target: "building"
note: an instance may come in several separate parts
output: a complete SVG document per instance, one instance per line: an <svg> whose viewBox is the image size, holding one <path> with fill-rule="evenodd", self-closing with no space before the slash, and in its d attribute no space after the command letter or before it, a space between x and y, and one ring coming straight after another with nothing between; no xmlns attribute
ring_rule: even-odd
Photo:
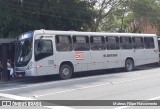
<svg viewBox="0 0 160 109"><path fill-rule="evenodd" d="M134 20L134 22L131 22L130 26L127 27L125 31L125 32L130 33L138 33L153 34L159 34L159 32L157 28L155 28L157 27L153 25L147 20L141 19L137 21Z"/></svg>

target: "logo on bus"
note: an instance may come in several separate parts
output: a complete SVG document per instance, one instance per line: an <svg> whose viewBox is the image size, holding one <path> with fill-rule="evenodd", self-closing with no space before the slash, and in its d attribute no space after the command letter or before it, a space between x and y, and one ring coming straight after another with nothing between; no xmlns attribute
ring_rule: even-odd
<svg viewBox="0 0 160 109"><path fill-rule="evenodd" d="M84 53L82 52L76 52L76 55L75 53L76 60L84 60Z"/></svg>

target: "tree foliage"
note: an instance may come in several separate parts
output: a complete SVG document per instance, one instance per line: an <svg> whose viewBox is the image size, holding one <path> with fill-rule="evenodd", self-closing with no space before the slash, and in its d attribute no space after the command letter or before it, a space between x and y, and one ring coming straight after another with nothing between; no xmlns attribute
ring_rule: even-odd
<svg viewBox="0 0 160 109"><path fill-rule="evenodd" d="M95 17L95 21L93 23L93 27L92 25L91 31L100 31L103 26L105 21L109 21L110 18L117 6L119 2L119 0L95 0L95 10L96 14Z"/></svg>
<svg viewBox="0 0 160 109"><path fill-rule="evenodd" d="M160 0L0 0L0 37L15 37L23 32L30 31L38 29L61 30L66 30L89 31L107 31L114 32L118 30L123 33L126 27L130 25L134 20L147 19L160 30Z"/></svg>
<svg viewBox="0 0 160 109"><path fill-rule="evenodd" d="M94 19L93 3L86 0L0 0L0 37L16 37L17 35L27 31L30 31L38 29L62 30L87 30L91 25Z"/></svg>
<svg viewBox="0 0 160 109"><path fill-rule="evenodd" d="M125 14L130 11L130 4L131 0L99 0L99 1L97 0L96 5L97 3L97 15L95 19L96 19L93 28L94 26L93 31L109 31L114 32L118 30L119 30L119 32L125 31L124 30L124 25L126 25L125 18Z"/></svg>
<svg viewBox="0 0 160 109"><path fill-rule="evenodd" d="M155 28L156 26L159 32L160 30L160 12L159 14L160 8L160 1L158 0L133 0L132 2L131 9L134 14L134 18L137 20L146 21L150 22L150 24L155 26Z"/></svg>
<svg viewBox="0 0 160 109"><path fill-rule="evenodd" d="M109 1L111 0L99 0L99 2L98 3L102 5L97 5L101 8L98 8L98 13L102 13L101 14L97 14L97 18L95 18L99 20L95 22L95 27L97 28L93 30L107 31L115 32L115 30L119 28L119 31L117 32L125 32L125 29L132 24L131 23L131 22L138 21L142 22L143 21L148 21L152 26L156 26L159 31L160 31L160 0L117 0L115 3L115 0ZM107 8L107 12L106 10ZM104 17L101 17L102 16Z"/></svg>

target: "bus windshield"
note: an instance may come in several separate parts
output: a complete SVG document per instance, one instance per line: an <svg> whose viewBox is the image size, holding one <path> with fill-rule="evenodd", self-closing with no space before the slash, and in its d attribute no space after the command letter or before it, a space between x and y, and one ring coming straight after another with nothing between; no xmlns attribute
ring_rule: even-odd
<svg viewBox="0 0 160 109"><path fill-rule="evenodd" d="M24 35L20 36L19 40L20 39L17 43L17 53L16 58L17 56L16 61L16 66L24 66L28 64L28 63L32 57L32 48L33 34L31 33L25 33L27 34L22 34Z"/></svg>

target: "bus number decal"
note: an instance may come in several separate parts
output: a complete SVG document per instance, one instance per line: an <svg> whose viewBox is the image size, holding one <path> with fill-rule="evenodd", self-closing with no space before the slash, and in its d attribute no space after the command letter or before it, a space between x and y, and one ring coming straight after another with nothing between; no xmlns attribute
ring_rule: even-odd
<svg viewBox="0 0 160 109"><path fill-rule="evenodd" d="M104 57L117 57L119 55L117 54L105 54Z"/></svg>

